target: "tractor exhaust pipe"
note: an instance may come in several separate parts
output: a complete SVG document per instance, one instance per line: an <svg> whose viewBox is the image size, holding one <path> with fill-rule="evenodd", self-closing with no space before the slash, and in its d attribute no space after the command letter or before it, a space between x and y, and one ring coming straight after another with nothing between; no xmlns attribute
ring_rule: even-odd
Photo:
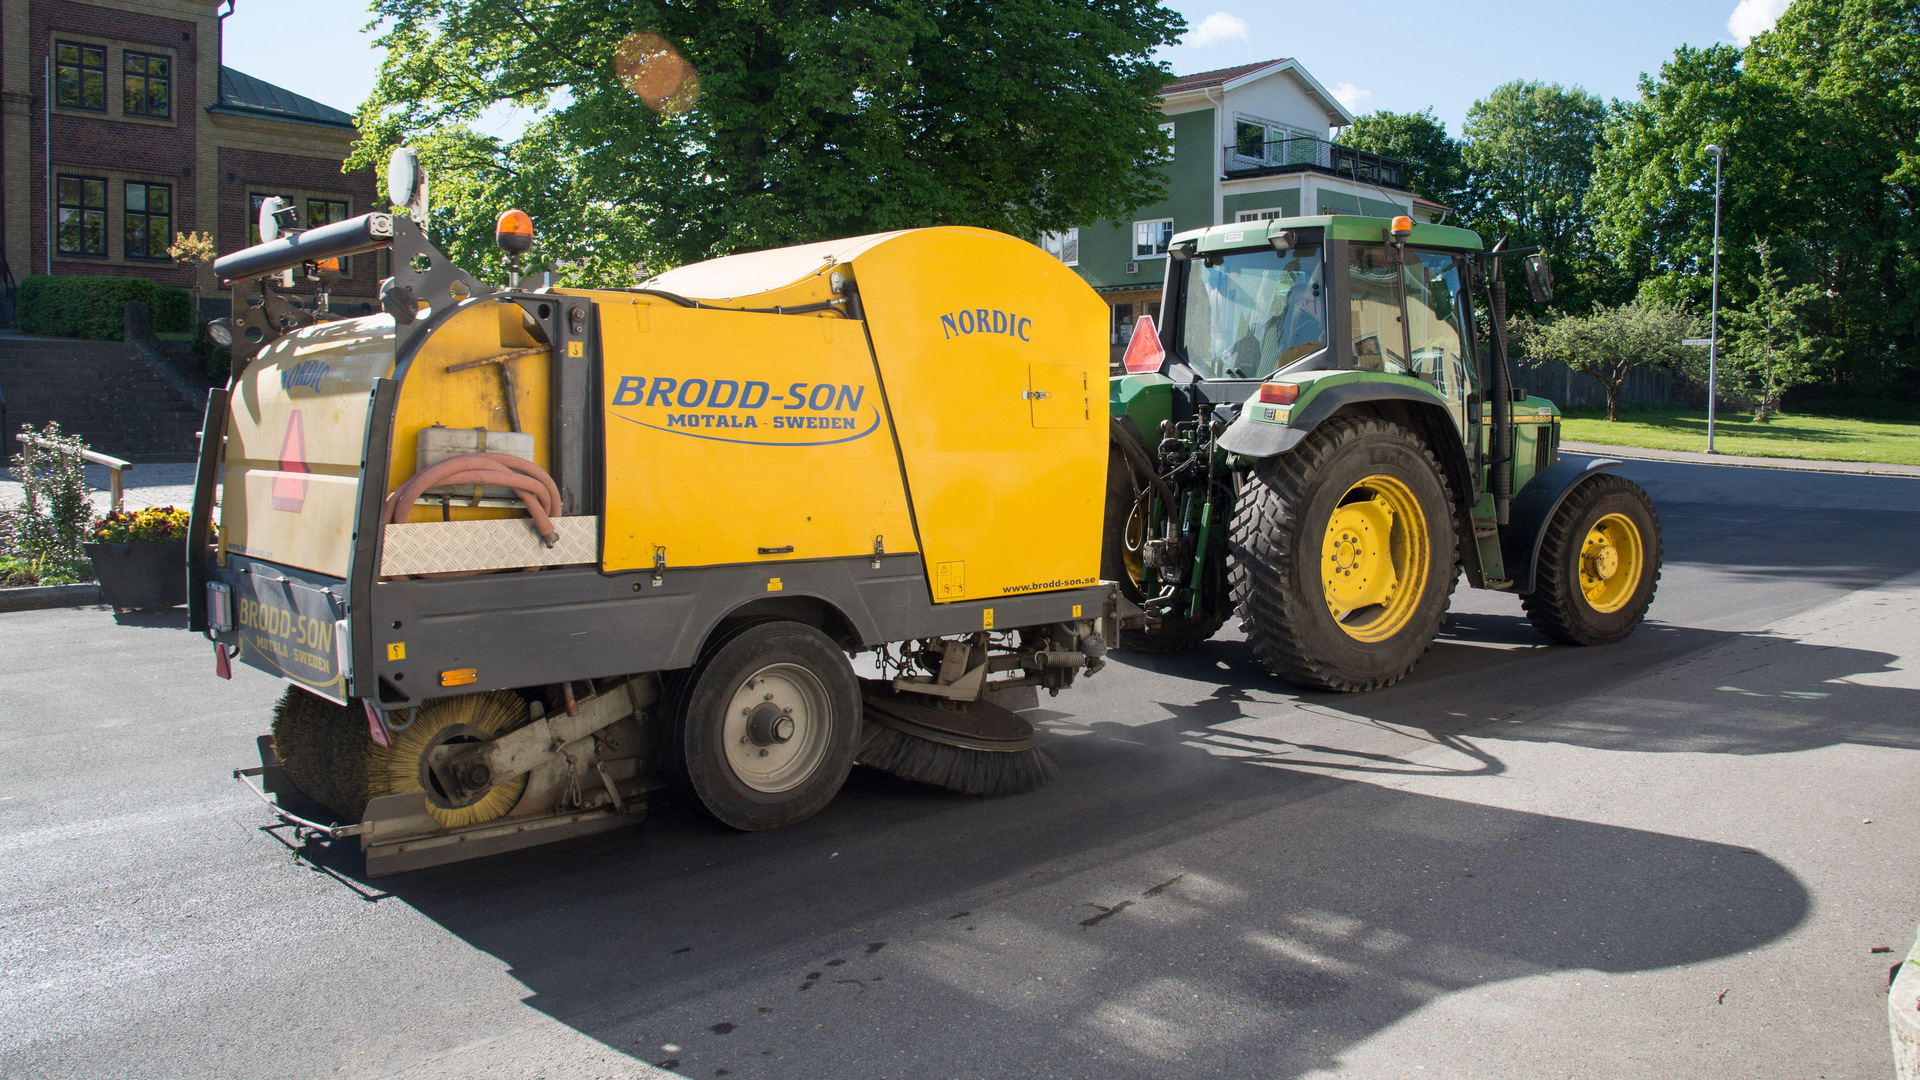
<svg viewBox="0 0 1920 1080"><path fill-rule="evenodd" d="M1506 288L1503 275L1501 255L1507 240L1503 237L1493 246L1489 263L1491 270L1487 282L1491 320L1490 350L1491 444L1491 485L1497 524L1503 526L1509 524L1513 482L1512 377L1508 363L1505 334L1506 308Z"/></svg>

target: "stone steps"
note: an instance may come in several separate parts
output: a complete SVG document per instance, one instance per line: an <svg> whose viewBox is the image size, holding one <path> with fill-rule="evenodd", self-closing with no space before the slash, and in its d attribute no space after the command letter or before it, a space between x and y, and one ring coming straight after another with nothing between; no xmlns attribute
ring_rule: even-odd
<svg viewBox="0 0 1920 1080"><path fill-rule="evenodd" d="M17 449L11 437L24 425L37 426L58 420L63 430L80 436L93 451L137 462L192 460L197 450L196 433L201 425L202 412L188 405L174 386L128 350L126 343L24 338L0 334L0 393L6 394L7 455Z"/></svg>

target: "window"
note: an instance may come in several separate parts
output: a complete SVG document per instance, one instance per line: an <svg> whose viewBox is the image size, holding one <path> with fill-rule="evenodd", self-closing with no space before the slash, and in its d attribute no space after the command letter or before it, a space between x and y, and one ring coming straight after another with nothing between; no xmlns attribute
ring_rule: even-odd
<svg viewBox="0 0 1920 1080"><path fill-rule="evenodd" d="M1269 208L1257 210L1238 211L1236 215L1236 223L1254 222L1270 220L1287 216L1285 210L1280 208Z"/></svg>
<svg viewBox="0 0 1920 1080"><path fill-rule="evenodd" d="M1162 153L1162 160L1170 162L1174 159L1176 143L1176 126L1172 121L1158 125L1158 129L1164 139L1164 147Z"/></svg>
<svg viewBox="0 0 1920 1080"><path fill-rule="evenodd" d="M1039 246L1050 255L1055 257L1068 266L1078 266L1078 229L1074 228L1058 232L1043 234Z"/></svg>
<svg viewBox="0 0 1920 1080"><path fill-rule="evenodd" d="M1173 232L1173 219L1167 218L1144 221L1135 221L1134 226L1134 258L1145 258L1166 255Z"/></svg>
<svg viewBox="0 0 1920 1080"><path fill-rule="evenodd" d="M1226 254L1214 262L1195 258L1183 264L1186 276L1180 334L1187 363L1205 379L1256 379L1324 351L1328 340L1319 246L1298 246L1283 254L1266 249Z"/></svg>
<svg viewBox="0 0 1920 1080"><path fill-rule="evenodd" d="M106 197L107 181L102 178L59 175L56 184L58 214L57 249L60 254L106 256Z"/></svg>
<svg viewBox="0 0 1920 1080"><path fill-rule="evenodd" d="M1408 374L1408 328L1401 315L1400 285L1401 268L1398 249L1377 244L1365 245L1356 243L1351 246L1348 282L1352 347L1352 366L1358 369L1403 374Z"/></svg>
<svg viewBox="0 0 1920 1080"><path fill-rule="evenodd" d="M1464 316L1471 304L1462 286L1461 257L1448 254L1409 251L1403 266L1411 357L1414 374L1432 384L1459 414L1455 419L1464 422L1464 398L1472 389L1471 368L1466 359Z"/></svg>
<svg viewBox="0 0 1920 1080"><path fill-rule="evenodd" d="M259 229L259 216L262 203L269 198L286 198L271 192L249 192L249 245L257 245L263 241Z"/></svg>
<svg viewBox="0 0 1920 1080"><path fill-rule="evenodd" d="M168 250L172 236L171 191L169 185L128 182L125 186L124 233L124 258L170 260Z"/></svg>
<svg viewBox="0 0 1920 1080"><path fill-rule="evenodd" d="M55 102L58 106L104 112L106 108L105 80L106 52L105 47L58 40L55 45Z"/></svg>
<svg viewBox="0 0 1920 1080"><path fill-rule="evenodd" d="M1265 127L1261 124L1240 120L1235 122L1235 138L1234 151L1237 156L1265 160L1267 135Z"/></svg>
<svg viewBox="0 0 1920 1080"><path fill-rule="evenodd" d="M348 202L342 201L309 198L307 202L306 227L310 229L345 220L348 215Z"/></svg>
<svg viewBox="0 0 1920 1080"><path fill-rule="evenodd" d="M170 57L127 51L123 55L123 111L125 115L164 119L170 117Z"/></svg>

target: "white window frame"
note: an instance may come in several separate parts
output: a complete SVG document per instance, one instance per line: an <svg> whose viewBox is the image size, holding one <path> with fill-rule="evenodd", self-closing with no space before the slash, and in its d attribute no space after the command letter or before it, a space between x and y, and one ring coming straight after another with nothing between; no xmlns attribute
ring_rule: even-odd
<svg viewBox="0 0 1920 1080"><path fill-rule="evenodd" d="M1066 266L1078 266L1078 228L1074 227L1058 232L1042 233L1039 246L1048 254L1058 259Z"/></svg>
<svg viewBox="0 0 1920 1080"><path fill-rule="evenodd" d="M1133 225L1133 244L1131 261L1162 258L1167 256L1167 246L1174 232L1172 217L1163 218L1134 220ZM1149 241L1146 247L1157 250L1142 251L1142 239L1153 235L1145 230L1163 227L1159 229L1161 240L1157 243Z"/></svg>
<svg viewBox="0 0 1920 1080"><path fill-rule="evenodd" d="M1165 143L1162 153L1162 160L1168 162L1174 161L1177 136L1175 123L1170 121L1158 124L1158 129L1164 137Z"/></svg>
<svg viewBox="0 0 1920 1080"><path fill-rule="evenodd" d="M1288 216L1283 207L1270 207L1253 210L1236 211L1236 223L1256 222L1275 219Z"/></svg>

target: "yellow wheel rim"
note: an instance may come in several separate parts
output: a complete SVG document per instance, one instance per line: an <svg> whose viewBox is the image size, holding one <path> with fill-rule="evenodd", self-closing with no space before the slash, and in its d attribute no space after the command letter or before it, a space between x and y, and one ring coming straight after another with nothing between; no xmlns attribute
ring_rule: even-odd
<svg viewBox="0 0 1920 1080"><path fill-rule="evenodd" d="M417 709L409 727L393 735L391 748L373 747L368 762L368 798L414 792L426 793L426 812L448 829L476 825L504 816L515 807L528 783L524 774L486 789L478 797L456 806L446 802L434 789L425 762L432 749L449 742L483 743L523 723L527 718L526 702L510 690L433 701Z"/></svg>
<svg viewBox="0 0 1920 1080"><path fill-rule="evenodd" d="M1324 596L1333 619L1350 638L1369 643L1384 641L1405 628L1413 618L1427 584L1432 546L1427 521L1412 490L1397 478L1373 474L1345 491L1328 521L1323 542L1321 569Z"/></svg>
<svg viewBox="0 0 1920 1080"><path fill-rule="evenodd" d="M1615 513L1603 516L1590 528L1583 541L1579 558L1579 583L1582 595L1589 606L1602 614L1617 611L1630 601L1642 576L1644 561L1643 547L1638 529L1627 516Z"/></svg>

